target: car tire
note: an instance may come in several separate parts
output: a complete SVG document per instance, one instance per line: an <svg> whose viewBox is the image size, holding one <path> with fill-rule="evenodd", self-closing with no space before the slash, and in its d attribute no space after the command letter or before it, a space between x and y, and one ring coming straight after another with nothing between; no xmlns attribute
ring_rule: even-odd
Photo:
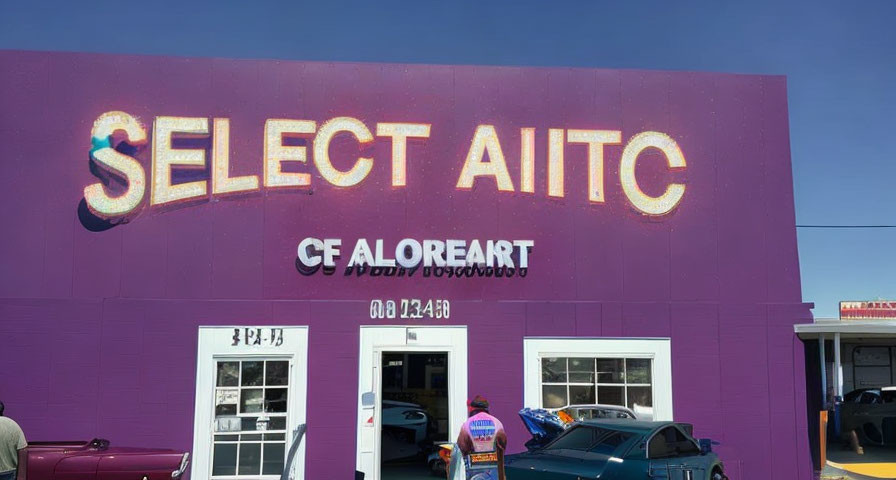
<svg viewBox="0 0 896 480"><path fill-rule="evenodd" d="M710 480L729 480L727 476L721 471L717 469L713 471L711 475Z"/></svg>

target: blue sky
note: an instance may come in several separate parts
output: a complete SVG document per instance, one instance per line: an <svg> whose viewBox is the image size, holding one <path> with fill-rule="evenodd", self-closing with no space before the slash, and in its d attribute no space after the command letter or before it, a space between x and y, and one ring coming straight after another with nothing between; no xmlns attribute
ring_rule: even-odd
<svg viewBox="0 0 896 480"><path fill-rule="evenodd" d="M791 139L798 224L896 224L896 154L892 144L896 139L896 1L678 1L438 1L197 2L179 1L126 2L20 2L0 1L0 48L200 56L357 61L634 68L783 74L788 76ZM856 230L800 229L799 238L804 300L816 303L815 316L836 316L839 299L896 298L896 229Z"/></svg>

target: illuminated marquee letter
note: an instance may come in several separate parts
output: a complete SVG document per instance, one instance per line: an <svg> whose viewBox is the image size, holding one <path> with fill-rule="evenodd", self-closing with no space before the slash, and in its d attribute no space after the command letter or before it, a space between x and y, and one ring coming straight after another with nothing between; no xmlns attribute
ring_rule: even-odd
<svg viewBox="0 0 896 480"><path fill-rule="evenodd" d="M269 119L265 123L264 158L264 186L269 187L304 187L310 185L310 174L306 173L288 172L282 172L282 161L296 161L305 163L307 159L305 146L283 146L283 137L289 137L293 138L314 133L316 129L316 122L307 120Z"/></svg>
<svg viewBox="0 0 896 480"><path fill-rule="evenodd" d="M624 192L630 203L639 211L648 215L663 215L672 211L682 199L686 185L674 183L668 185L664 194L658 197L651 197L645 194L639 187L635 174L637 159L641 152L648 148L655 148L660 150L665 156L670 169L683 169L687 166L685 159L680 149L675 141L667 135L657 132L642 132L631 139L625 147L621 156L619 172L621 184Z"/></svg>
<svg viewBox="0 0 896 480"><path fill-rule="evenodd" d="M153 130L152 176L151 205L163 204L200 197L206 194L207 190L206 181L196 181L173 185L171 181L171 167L175 165L198 168L206 167L205 151L201 149L172 149L172 134L177 133L189 135L208 135L208 118L176 117L160 116L155 119Z"/></svg>
<svg viewBox="0 0 896 480"><path fill-rule="evenodd" d="M227 118L214 118L213 123L213 133L212 156L213 160L212 183L212 194L223 194L255 190L260 186L256 175L229 177L230 124Z"/></svg>
<svg viewBox="0 0 896 480"><path fill-rule="evenodd" d="M561 197L565 196L564 185L564 129L549 129L548 162L548 196Z"/></svg>
<svg viewBox="0 0 896 480"><path fill-rule="evenodd" d="M478 125L456 186L457 188L468 189L472 188L475 178L479 176L494 176L499 191L514 191L514 187L508 172L504 156L495 130L492 125ZM484 153L488 154L489 162L483 162Z"/></svg>
<svg viewBox="0 0 896 480"><path fill-rule="evenodd" d="M567 131L567 141L570 143L583 143L588 144L589 186L588 198L592 202L602 203L605 201L604 190L604 151L603 146L606 144L617 144L621 143L621 131L597 130L574 130L572 129Z"/></svg>
<svg viewBox="0 0 896 480"><path fill-rule="evenodd" d="M377 123L377 136L387 136L392 137L392 186L406 186L407 172L407 140L409 137L418 138L428 138L430 135L430 124L394 123Z"/></svg>
<svg viewBox="0 0 896 480"><path fill-rule="evenodd" d="M111 140L112 134L118 130L124 131L127 136L127 142L132 145L146 144L147 138L146 131L132 115L118 111L112 111L101 114L94 123L91 133L93 146L90 152L90 157L100 168L123 176L129 186L123 195L112 197L107 194L102 183L94 183L84 188L84 198L90 211L101 218L108 219L128 214L139 205L145 195L145 172L137 160L114 149Z"/></svg>
<svg viewBox="0 0 896 480"><path fill-rule="evenodd" d="M338 117L330 120L321 126L314 140L314 162L321 176L330 183L336 186L345 187L353 186L364 180L371 170L373 162L372 158L359 157L353 167L345 172L336 169L332 164L329 157L329 145L332 139L337 133L345 131L353 134L359 142L361 147L373 141L373 136L367 127L359 120L349 117Z"/></svg>
<svg viewBox="0 0 896 480"><path fill-rule="evenodd" d="M521 171L520 182L520 191L527 193L534 193L534 163L535 141L535 128L521 128L521 150L520 167Z"/></svg>

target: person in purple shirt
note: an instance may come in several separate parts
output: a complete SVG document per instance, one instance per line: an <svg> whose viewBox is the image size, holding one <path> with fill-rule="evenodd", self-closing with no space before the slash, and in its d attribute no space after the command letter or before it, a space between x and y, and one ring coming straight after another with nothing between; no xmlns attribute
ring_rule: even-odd
<svg viewBox="0 0 896 480"><path fill-rule="evenodd" d="M456 444L464 456L468 479L483 480L504 480L503 457L507 442L506 434L501 421L489 414L489 403L484 397L477 395L474 399L468 402L469 417L462 426Z"/></svg>

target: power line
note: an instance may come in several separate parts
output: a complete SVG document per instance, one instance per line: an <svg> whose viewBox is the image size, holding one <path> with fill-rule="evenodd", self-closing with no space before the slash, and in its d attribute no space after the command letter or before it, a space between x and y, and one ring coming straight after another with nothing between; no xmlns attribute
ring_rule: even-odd
<svg viewBox="0 0 896 480"><path fill-rule="evenodd" d="M896 228L896 225L890 225L886 224L878 225L830 225L808 224L802 224L804 225L797 224L796 227L799 228L830 229L869 229L892 228Z"/></svg>

